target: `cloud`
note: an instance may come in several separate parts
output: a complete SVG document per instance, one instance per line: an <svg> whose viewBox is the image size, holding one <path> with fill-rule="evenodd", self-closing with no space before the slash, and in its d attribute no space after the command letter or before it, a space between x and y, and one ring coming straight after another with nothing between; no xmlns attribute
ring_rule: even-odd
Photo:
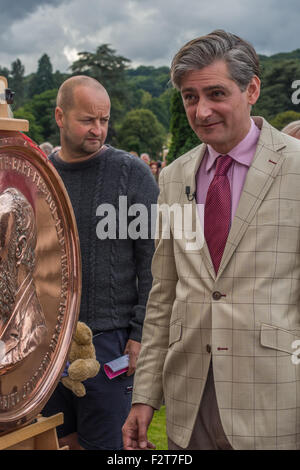
<svg viewBox="0 0 300 470"><path fill-rule="evenodd" d="M173 56L183 44L194 37L202 35L219 28L230 31L243 37L251 42L259 53L268 54L296 49L300 46L299 32L300 12L297 0L289 0L288 5L279 0L253 0L249 2L237 0L215 0L211 2L199 0L90 0L83 2L79 0L23 0L19 2L0 0L0 36L1 42L0 65L9 67L12 61L19 57L25 66L25 74L36 70L38 60L45 52L49 55L54 68L64 72L76 58L76 54L81 51L95 51L100 44L108 43L120 54L132 60L132 65L170 65Z"/></svg>
<svg viewBox="0 0 300 470"><path fill-rule="evenodd" d="M46 5L58 5L62 0L24 0L18 1L4 0L0 0L0 12L1 10L0 21L1 31L9 29L10 24L25 17L29 15L34 11L41 6Z"/></svg>

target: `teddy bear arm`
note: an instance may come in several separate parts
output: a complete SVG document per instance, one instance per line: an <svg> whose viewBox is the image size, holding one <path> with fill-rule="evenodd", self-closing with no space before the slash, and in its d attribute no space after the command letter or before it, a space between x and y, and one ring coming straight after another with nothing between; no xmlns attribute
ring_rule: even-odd
<svg viewBox="0 0 300 470"><path fill-rule="evenodd" d="M63 377L61 380L64 386L73 392L76 396L81 397L85 396L86 392L85 386L80 382L72 380L70 377Z"/></svg>
<svg viewBox="0 0 300 470"><path fill-rule="evenodd" d="M100 369L100 365L97 360L90 358L92 359L78 359L73 362L69 367L68 372L69 376L72 380L79 381L83 381L89 379L87 378L95 377L98 373Z"/></svg>

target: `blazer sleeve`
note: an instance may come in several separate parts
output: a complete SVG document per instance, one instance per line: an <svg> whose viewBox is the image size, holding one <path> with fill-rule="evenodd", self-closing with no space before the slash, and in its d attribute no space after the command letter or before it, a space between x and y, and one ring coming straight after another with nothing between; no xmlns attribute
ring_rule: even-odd
<svg viewBox="0 0 300 470"><path fill-rule="evenodd" d="M152 269L153 281L147 304L146 314L143 328L141 349L135 374L132 403L140 403L147 404L158 410L163 400L162 372L166 355L168 350L169 340L169 326L173 305L176 295L176 287L178 278L174 255L173 237L171 231L164 230L162 204L168 204L166 196L166 186L164 180L165 171L162 171L159 180L160 191L158 202L156 225L156 230L155 251L152 262Z"/></svg>

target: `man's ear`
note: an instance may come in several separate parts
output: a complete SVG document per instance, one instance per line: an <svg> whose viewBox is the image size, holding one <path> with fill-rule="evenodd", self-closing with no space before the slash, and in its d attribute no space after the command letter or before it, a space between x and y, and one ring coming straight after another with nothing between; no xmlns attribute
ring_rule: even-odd
<svg viewBox="0 0 300 470"><path fill-rule="evenodd" d="M55 110L55 119L57 124L59 128L63 128L63 119L64 115L63 111L61 107L57 106Z"/></svg>
<svg viewBox="0 0 300 470"><path fill-rule="evenodd" d="M258 76L254 75L251 80L247 88L247 92L248 100L249 105L253 106L257 101L260 95L260 88L261 82Z"/></svg>
<svg viewBox="0 0 300 470"><path fill-rule="evenodd" d="M27 240L24 234L17 240L16 253L17 265L18 267L21 263L27 246Z"/></svg>

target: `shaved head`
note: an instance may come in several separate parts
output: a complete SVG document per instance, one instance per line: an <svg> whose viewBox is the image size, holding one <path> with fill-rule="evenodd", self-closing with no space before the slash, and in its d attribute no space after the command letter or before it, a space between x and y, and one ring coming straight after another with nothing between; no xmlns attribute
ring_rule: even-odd
<svg viewBox="0 0 300 470"><path fill-rule="evenodd" d="M109 96L103 85L95 79L91 77L83 75L78 75L80 76L75 76L68 79L60 86L57 96L56 105L60 107L64 112L68 112L74 105L74 91L76 87L81 86L95 89L95 90L100 91L106 95L109 100Z"/></svg>
<svg viewBox="0 0 300 470"><path fill-rule="evenodd" d="M88 158L100 150L104 145L108 130L108 126L110 115L110 99L106 90L103 85L93 78L80 75L69 78L63 83L59 89L57 97L57 105L55 111L55 118L60 131L61 149L59 154L62 159L70 162Z"/></svg>

